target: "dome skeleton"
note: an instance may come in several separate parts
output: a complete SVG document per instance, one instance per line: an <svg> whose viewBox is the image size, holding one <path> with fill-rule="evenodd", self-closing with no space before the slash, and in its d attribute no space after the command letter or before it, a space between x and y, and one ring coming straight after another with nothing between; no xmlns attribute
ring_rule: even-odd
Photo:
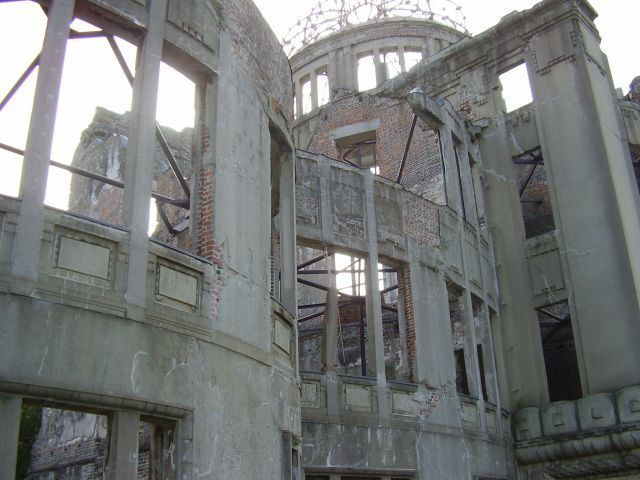
<svg viewBox="0 0 640 480"><path fill-rule="evenodd" d="M350 26L389 17L409 17L426 19L450 26L467 34L466 19L462 12L461 6L453 0L377 0L373 1L363 0L320 0L307 16L299 20L289 30L282 42L286 52L290 55L324 37Z"/></svg>

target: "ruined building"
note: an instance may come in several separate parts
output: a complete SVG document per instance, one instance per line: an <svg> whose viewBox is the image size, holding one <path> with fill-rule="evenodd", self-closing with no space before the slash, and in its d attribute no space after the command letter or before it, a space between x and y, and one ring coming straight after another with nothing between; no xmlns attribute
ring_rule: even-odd
<svg viewBox="0 0 640 480"><path fill-rule="evenodd" d="M14 478L17 460L27 458L24 478L370 480L453 479L637 478L640 468L640 316L639 206L640 111L637 80L626 95L616 95L594 22L597 14L586 0L545 0L527 11L510 13L491 29L473 37L435 15L396 17L380 9L379 17L359 24L339 16L336 29L301 41L289 59L250 0L42 0L48 19L25 146L0 144L1 148L23 157L19 197L0 196L0 478ZM72 163L52 166L72 172L68 211L44 205L55 115L66 46L90 37L102 39L121 60L120 41L131 42L138 56L134 73L119 61L132 85L132 108L123 117L99 108L76 149ZM172 132L155 122L160 63L172 66L195 84L195 118L192 128ZM515 110L506 110L501 75L525 65L533 101ZM158 214L158 226L148 227L152 199ZM68 28L74 17L89 23L93 29Z"/></svg>

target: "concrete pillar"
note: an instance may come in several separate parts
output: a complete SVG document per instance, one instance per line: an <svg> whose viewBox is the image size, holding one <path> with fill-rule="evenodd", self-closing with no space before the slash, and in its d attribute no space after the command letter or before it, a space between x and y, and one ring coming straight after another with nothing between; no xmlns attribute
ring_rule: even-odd
<svg viewBox="0 0 640 480"><path fill-rule="evenodd" d="M432 387L447 385L455 391L455 365L452 350L452 338L447 289L444 275L440 272L424 265L417 260L422 257L419 251L411 251L410 274L414 316L415 344L414 376L417 383L423 383Z"/></svg>
<svg viewBox="0 0 640 480"><path fill-rule="evenodd" d="M15 475L21 414L22 398L14 396L6 396L2 395L0 398L0 478L5 479L13 479Z"/></svg>
<svg viewBox="0 0 640 480"><path fill-rule="evenodd" d="M500 401L498 391L498 378L496 366L495 348L492 333L489 309L486 303L482 303L480 314L480 342L482 345L485 380L487 392L487 401L495 405L499 405Z"/></svg>
<svg viewBox="0 0 640 480"><path fill-rule="evenodd" d="M369 376L375 376L381 384L386 384L384 352L381 298L378 280L378 250L374 198L374 174L367 170L364 175L366 218L368 256L365 261L366 303L367 329L368 336L367 355L367 369Z"/></svg>
<svg viewBox="0 0 640 480"><path fill-rule="evenodd" d="M339 85L338 80L338 62L337 55L335 51L331 51L328 55L327 68L327 73L329 85L329 101L332 101L334 97L336 89Z"/></svg>
<svg viewBox="0 0 640 480"><path fill-rule="evenodd" d="M295 158L293 152L287 152L281 156L280 167L280 232L281 264L281 302L288 311L294 315L297 311L296 282L296 236L295 213Z"/></svg>
<svg viewBox="0 0 640 480"><path fill-rule="evenodd" d="M387 76L386 71L386 64L382 62L380 58L381 54L378 49L373 49L373 60L375 68L376 80L376 86L381 85L385 81Z"/></svg>
<svg viewBox="0 0 640 480"><path fill-rule="evenodd" d="M310 73L311 91L311 107L312 111L318 108L318 93L317 76L318 78L317 72L313 71Z"/></svg>
<svg viewBox="0 0 640 480"><path fill-rule="evenodd" d="M14 245L14 254L12 265L12 287L16 292L30 294L37 279L44 218L44 203L56 114L69 29L69 25L73 18L74 0L57 0L49 8L48 19L38 72L30 123L26 143L22 171L20 190L21 204Z"/></svg>
<svg viewBox="0 0 640 480"><path fill-rule="evenodd" d="M138 450L138 435L140 424L140 417L138 413L121 411L114 414L109 420L109 441L105 471L107 480L135 480L137 476Z"/></svg>
<svg viewBox="0 0 640 480"><path fill-rule="evenodd" d="M406 68L405 57L404 55L405 51L404 46L399 46L398 49L398 53L400 68L401 72L406 72Z"/></svg>
<svg viewBox="0 0 640 480"><path fill-rule="evenodd" d="M470 396L482 400L481 385L480 375L476 351L477 345L473 315L473 311L471 295L468 289L462 291L458 300L460 307L464 332L464 342L465 364Z"/></svg>
<svg viewBox="0 0 640 480"><path fill-rule="evenodd" d="M487 127L483 128L480 143L480 150L483 161L482 172L484 179L484 197L490 230L492 235L500 289L500 332L505 356L513 360L505 364L506 374L510 388L510 404L519 407L542 405L548 401L548 396L538 321L531 294L532 289L527 260L524 254L525 233L516 174L511 156L512 145L505 113L504 101L498 90L477 84L475 79L486 77L497 83L495 72L486 72L483 66L481 72L472 71L465 75L474 88L487 94L487 102L478 107L479 115L494 119ZM505 403L505 408L511 407Z"/></svg>
<svg viewBox="0 0 640 480"><path fill-rule="evenodd" d="M303 114L303 100L302 85L299 80L295 82L295 117L300 118Z"/></svg>
<svg viewBox="0 0 640 480"><path fill-rule="evenodd" d="M398 322L402 365L401 374L404 379L408 379L410 372L408 349L407 329L406 306L406 300L405 296L406 292L404 289L399 289L398 292L397 302L398 316Z"/></svg>
<svg viewBox="0 0 640 480"><path fill-rule="evenodd" d="M137 318L143 315L146 298L146 290L148 243L149 205L151 197L154 170L155 146L156 112L160 65L162 54L164 27L167 5L167 0L155 0L150 3L148 27L139 56L139 62L134 81L132 107L128 147L125 166L123 211L125 224L130 230L128 274L126 295L129 316Z"/></svg>
<svg viewBox="0 0 640 480"><path fill-rule="evenodd" d="M575 17L537 34L529 43L527 63L535 100L536 118L548 180L564 275L570 290L569 303L581 377L583 394L610 392L625 386L640 383L640 350L636 347L640 334L640 219L637 214L640 203L621 121L606 59L599 48L599 39L589 18L576 12Z"/></svg>
<svg viewBox="0 0 640 480"><path fill-rule="evenodd" d="M462 190L462 195L464 199L466 218L467 222L474 226L477 230L478 226L478 221L476 199L474 191L473 177L469 160L469 147L465 138L457 147L458 159L461 178Z"/></svg>
<svg viewBox="0 0 640 480"><path fill-rule="evenodd" d="M324 319L325 324L324 347L324 364L327 371L337 371L338 363L338 324L339 320L338 297L338 293L335 280L335 255L332 255L328 260L327 268L331 279L328 286L328 290L326 294L326 303Z"/></svg>

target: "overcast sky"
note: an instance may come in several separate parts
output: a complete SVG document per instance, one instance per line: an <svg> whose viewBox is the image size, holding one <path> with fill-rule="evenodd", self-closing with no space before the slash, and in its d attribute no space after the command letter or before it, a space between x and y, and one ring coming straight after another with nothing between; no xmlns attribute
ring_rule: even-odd
<svg viewBox="0 0 640 480"><path fill-rule="evenodd" d="M640 0L590 0L591 4L599 14L596 24L603 39L602 46L610 61L615 86L622 88L625 94L632 79L636 76L640 76L640 40L639 36L640 24ZM496 24L503 16L515 10L525 10L536 4L536 0L456 0L466 17L467 27L472 34L477 34ZM280 40L298 19L304 17L319 0L254 0Z"/></svg>

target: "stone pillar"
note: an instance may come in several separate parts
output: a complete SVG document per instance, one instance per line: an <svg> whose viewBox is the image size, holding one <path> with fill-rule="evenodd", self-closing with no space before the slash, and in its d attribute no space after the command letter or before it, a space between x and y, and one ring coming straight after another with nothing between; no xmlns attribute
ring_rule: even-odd
<svg viewBox="0 0 640 480"><path fill-rule="evenodd" d="M295 117L298 118L302 117L303 113L303 99L302 86L299 80L295 82Z"/></svg>
<svg viewBox="0 0 640 480"><path fill-rule="evenodd" d="M386 64L380 61L380 51L377 49L373 49L373 60L375 68L376 82L376 86L381 85L385 81L387 76L386 71Z"/></svg>
<svg viewBox="0 0 640 480"><path fill-rule="evenodd" d="M447 385L455 392L455 365L452 353L452 339L447 288L443 273L436 269L419 262L419 258L424 258L419 248L411 252L410 273L414 317L415 343L414 375L416 383L423 383L431 387L437 387Z"/></svg>
<svg viewBox="0 0 640 480"><path fill-rule="evenodd" d="M107 480L135 480L137 476L138 450L138 435L140 423L140 417L138 413L121 411L114 414L109 420L109 441L106 464L106 476Z"/></svg>
<svg viewBox="0 0 640 480"><path fill-rule="evenodd" d="M542 405L548 401L544 363L537 316L531 295L532 289L527 260L524 254L525 233L516 174L511 156L512 144L503 100L497 87L498 79L494 72L488 72L482 65L475 70L464 73L461 80L472 93L486 99L477 109L480 116L491 118L491 123L481 130L480 149L482 161L483 190L489 228L492 235L500 289L500 335L505 355L512 360L505 364L510 393L509 399L512 405L520 407ZM496 84L496 88L484 83L483 78L488 78Z"/></svg>
<svg viewBox="0 0 640 480"><path fill-rule="evenodd" d="M398 49L398 53L400 68L401 72L406 72L406 68L405 57L404 55L405 51L404 46L399 46Z"/></svg>
<svg viewBox="0 0 640 480"><path fill-rule="evenodd" d="M336 51L332 51L328 53L327 69L327 73L329 85L329 101L332 101L334 98L336 89L339 85L338 78L338 63Z"/></svg>
<svg viewBox="0 0 640 480"><path fill-rule="evenodd" d="M15 475L21 414L22 398L14 396L6 396L2 395L0 398L0 478L5 479L13 479Z"/></svg>
<svg viewBox="0 0 640 480"><path fill-rule="evenodd" d="M324 364L327 371L337 371L338 363L338 345L337 341L338 335L339 310L338 305L338 293L335 280L335 255L332 255L328 260L327 268L331 279L326 296L326 302L324 320L325 324L324 347Z"/></svg>
<svg viewBox="0 0 640 480"><path fill-rule="evenodd" d="M316 71L312 71L310 74L311 94L311 109L312 111L318 108L318 91L317 78L318 76Z"/></svg>
<svg viewBox="0 0 640 480"><path fill-rule="evenodd" d="M398 322L400 342L402 366L401 373L404 379L408 379L410 372L409 357L408 346L407 329L406 306L407 305L405 296L406 292L405 289L400 289L399 287L397 301L398 317Z"/></svg>
<svg viewBox="0 0 640 480"><path fill-rule="evenodd" d="M366 218L367 244L369 254L365 261L366 307L368 341L367 350L367 371L369 376L375 376L381 384L386 383L384 353L381 299L378 281L378 250L374 199L374 174L369 171L364 171Z"/></svg>
<svg viewBox="0 0 640 480"><path fill-rule="evenodd" d="M125 166L123 211L125 224L130 229L129 256L126 298L128 306L128 315L137 318L143 317L146 298L146 283L147 273L149 208L154 170L155 148L156 112L160 65L161 61L167 0L154 0L150 3L148 27L139 56L139 65L135 74L128 148Z"/></svg>
<svg viewBox="0 0 640 480"><path fill-rule="evenodd" d="M280 169L280 237L281 259L281 302L287 310L295 316L297 311L296 284L296 236L295 213L295 158L293 152L287 152L281 156Z"/></svg>
<svg viewBox="0 0 640 480"><path fill-rule="evenodd" d="M574 12L574 17L538 33L528 42L527 63L535 100L536 118L547 175L564 275L570 290L569 303L583 391L584 395L615 390L625 386L640 383L640 350L636 347L640 334L640 218L638 214L640 202L619 112L606 58L599 47L599 39L593 26L594 12L585 8Z"/></svg>
<svg viewBox="0 0 640 480"><path fill-rule="evenodd" d="M44 204L58 100L70 23L73 18L74 0L57 0L49 8L47 26L39 66L30 123L26 143L22 171L20 190L21 204L14 245L12 268L12 288L19 293L30 294L37 279L44 218Z"/></svg>
<svg viewBox="0 0 640 480"><path fill-rule="evenodd" d="M476 199L474 191L473 177L469 160L469 148L465 138L462 143L457 146L459 169L461 177L462 193L464 200L466 216L466 220L477 229L478 227L478 221Z"/></svg>

